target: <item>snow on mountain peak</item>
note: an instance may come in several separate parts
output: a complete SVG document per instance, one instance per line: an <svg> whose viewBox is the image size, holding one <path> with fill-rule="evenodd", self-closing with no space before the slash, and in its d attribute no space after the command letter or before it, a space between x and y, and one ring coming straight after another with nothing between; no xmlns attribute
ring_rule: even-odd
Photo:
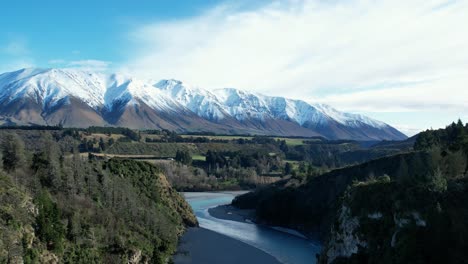
<svg viewBox="0 0 468 264"><path fill-rule="evenodd" d="M187 85L181 81L170 79L172 80L162 80L157 83L154 86L162 91L189 110L201 117L214 121L217 121L225 118L226 114L215 95L209 91L196 87Z"/></svg>
<svg viewBox="0 0 468 264"><path fill-rule="evenodd" d="M78 98L91 107L96 109L103 106L112 109L112 105L116 102L121 102L138 104L138 99L155 109L164 110L169 110L178 105L172 98L168 97L150 84L128 76L117 74L106 74L77 69L48 69L30 68L0 75L0 100L8 99L10 102L26 95L37 102L41 102L44 108L50 107L59 101L73 97Z"/></svg>
<svg viewBox="0 0 468 264"><path fill-rule="evenodd" d="M10 73L7 73L0 76L0 84L3 89L0 94L0 98L8 97L10 100L14 100L25 95L27 95L37 102L42 102L44 106L51 106L58 101L71 96L79 98L92 107L98 106L102 100L102 94L105 88L102 78L99 74L71 69L41 69L29 68Z"/></svg>
<svg viewBox="0 0 468 264"><path fill-rule="evenodd" d="M168 90L172 89L177 86L181 86L182 84L182 82L178 80L172 79L163 79L165 80L161 80L154 85L154 86L159 88L162 89Z"/></svg>
<svg viewBox="0 0 468 264"><path fill-rule="evenodd" d="M370 118L362 115L349 113L341 112L330 106L325 104L313 104L317 109L325 114L334 120L344 125L354 127L359 127L362 123L373 127L380 128L387 126L385 123Z"/></svg>
<svg viewBox="0 0 468 264"><path fill-rule="evenodd" d="M162 80L154 86L164 91L175 100L183 105L199 116L213 120L219 120L224 118L230 116L240 121L252 118L261 120L265 120L269 118L289 120L296 122L301 125L308 124L323 126L332 120L347 126L358 127L363 124L379 128L386 126L385 123L360 115L341 112L325 104L309 104L303 101L284 98L267 96L233 88L224 88L211 91L204 90L197 87L193 87L177 80L169 79L171 80Z"/></svg>
<svg viewBox="0 0 468 264"><path fill-rule="evenodd" d="M10 101L27 96L42 104L44 108L50 107L62 100L72 97L78 98L94 109L98 109L102 107L112 110L114 104L123 105L144 103L153 109L167 111L190 111L203 118L216 122L228 118L232 118L241 121L253 119L263 121L270 119L277 119L295 122L302 126L323 126L330 122L337 122L348 127L359 127L364 124L372 127L381 128L388 126L384 123L359 115L341 112L327 105L321 104L309 104L303 101L258 94L232 88L226 88L210 91L186 84L175 79L161 80L155 84L119 74L107 74L75 69L51 69L29 68L13 72L5 73L0 75L0 102Z"/></svg>

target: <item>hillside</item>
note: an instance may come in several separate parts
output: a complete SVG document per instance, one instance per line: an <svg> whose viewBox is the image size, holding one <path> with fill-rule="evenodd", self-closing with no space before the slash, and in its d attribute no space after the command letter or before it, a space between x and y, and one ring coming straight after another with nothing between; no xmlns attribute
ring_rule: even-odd
<svg viewBox="0 0 468 264"><path fill-rule="evenodd" d="M407 138L402 133L385 123L360 115L341 112L327 105L321 104L310 104L303 101L257 94L231 88L221 89L210 91L188 85L176 80L162 80L156 84L120 74L105 74L73 69L47 69L31 68L0 74L0 122L9 125L15 124L60 125L67 127L118 126L142 129L166 129L179 132L212 132L228 134L247 134L319 137L330 139L374 140L401 140Z"/></svg>
<svg viewBox="0 0 468 264"><path fill-rule="evenodd" d="M165 263L175 250L178 239L187 226L197 226L197 221L188 204L169 184L160 168L145 162L119 159L101 160L84 157L75 152L69 152L64 150L76 149L76 142L58 132L40 131L36 130L13 134L7 131L0 134L2 155L2 166L0 172L0 227L2 239L0 239L0 263L114 263L120 262L133 263L145 262L158 263Z"/></svg>
<svg viewBox="0 0 468 264"><path fill-rule="evenodd" d="M418 135L414 144L414 151L369 161L362 164L338 169L310 178L303 184L292 179L283 181L237 198L233 201L233 205L241 208L256 209L257 221L265 223L298 229L311 235L319 235L326 243L319 261L326 263L426 263L431 262L464 263L467 257L463 249L468 247L464 238L468 235L465 225L468 221L466 206L467 198L466 194L468 170L468 125L457 122L444 129L424 132Z"/></svg>
<svg viewBox="0 0 468 264"><path fill-rule="evenodd" d="M421 176L432 173L434 167L431 155L420 152L401 154L370 161L362 164L338 169L310 178L303 184L296 186L293 180L286 180L265 188L237 198L233 203L236 207L256 209L259 220L275 225L294 227L303 231L313 233L319 233L322 237L326 236L332 222L331 218L340 197L354 181L366 181L367 179L387 175L396 180L410 174Z"/></svg>

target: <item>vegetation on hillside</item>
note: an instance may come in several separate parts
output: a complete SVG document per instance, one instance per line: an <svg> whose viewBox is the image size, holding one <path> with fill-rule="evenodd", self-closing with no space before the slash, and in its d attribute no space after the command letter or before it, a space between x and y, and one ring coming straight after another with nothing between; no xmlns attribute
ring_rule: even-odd
<svg viewBox="0 0 468 264"><path fill-rule="evenodd" d="M187 203L168 183L161 169L146 162L121 159L104 160L80 155L77 151L79 142L69 135L60 131L33 130L21 131L2 130L0 134L1 143L0 198L0 262L13 263L19 262L32 263L58 262L63 263L135 263L139 262L166 263L176 247L178 238L187 226L197 225L196 219Z"/></svg>
<svg viewBox="0 0 468 264"><path fill-rule="evenodd" d="M331 262L336 263L464 263L468 257L466 236L468 238L468 229L466 225L468 218L468 182L466 178L447 181L440 175L433 175L432 179L416 184L403 184L383 177L353 184L346 192L342 199L341 206L323 252L321 262L327 263ZM352 245L360 240L356 251L344 257L341 250ZM352 223L357 223L354 229L348 229ZM347 215L343 217L343 210L349 210Z"/></svg>
<svg viewBox="0 0 468 264"><path fill-rule="evenodd" d="M321 260L326 263L462 263L467 259L466 244L468 216L466 208L467 199L468 159L468 126L460 122L449 125L446 129L430 130L421 133L414 139L414 151L406 152L369 161L361 164L333 170L317 176L309 177L302 183L290 180L285 180L237 198L232 202L236 207L256 209L258 221L271 224L295 228L310 234L319 234L326 242Z"/></svg>

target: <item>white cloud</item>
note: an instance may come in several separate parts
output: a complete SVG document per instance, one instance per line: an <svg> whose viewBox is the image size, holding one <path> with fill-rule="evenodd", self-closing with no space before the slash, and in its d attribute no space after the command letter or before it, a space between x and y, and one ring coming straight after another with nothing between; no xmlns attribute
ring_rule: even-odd
<svg viewBox="0 0 468 264"><path fill-rule="evenodd" d="M10 56L23 56L29 54L29 49L26 40L23 38L16 38L12 40L11 40L5 45L1 47L0 48L0 52Z"/></svg>
<svg viewBox="0 0 468 264"><path fill-rule="evenodd" d="M3 64L0 65L0 74L6 72L15 71L19 69L26 68L34 67L35 65L34 60L27 58L19 58L21 59L16 59L12 60L7 63Z"/></svg>
<svg viewBox="0 0 468 264"><path fill-rule="evenodd" d="M12 37L4 44L0 43L0 58L4 62L0 64L0 73L17 70L23 68L33 67L35 64L34 59L30 57L30 51L27 42L26 38L19 36Z"/></svg>
<svg viewBox="0 0 468 264"><path fill-rule="evenodd" d="M454 74L447 78L436 79L414 84L409 84L395 87L380 89L373 89L362 91L349 92L342 94L334 94L319 98L309 100L314 101L326 102L346 111L361 112L399 112L418 111L422 112L431 111L439 111L466 112L468 105L468 74L464 74L460 73L459 75Z"/></svg>
<svg viewBox="0 0 468 264"><path fill-rule="evenodd" d="M108 71L110 64L111 66L111 62L98 60L88 59L90 60L84 60L72 61L67 64L67 67L85 69L83 70L98 71Z"/></svg>
<svg viewBox="0 0 468 264"><path fill-rule="evenodd" d="M100 72L112 70L109 68L112 63L108 61L97 60L93 59L79 60L70 61L63 59L53 59L48 61L48 64L52 67L72 68L76 68L84 70L95 71Z"/></svg>
<svg viewBox="0 0 468 264"><path fill-rule="evenodd" d="M60 59L51 59L53 60L49 60L48 63L48 64L53 65L62 65L66 63L66 60Z"/></svg>
<svg viewBox="0 0 468 264"><path fill-rule="evenodd" d="M412 126L404 125L399 125L395 127L395 128L409 137L413 136L417 134L422 131L424 131L424 129L416 128Z"/></svg>
<svg viewBox="0 0 468 264"><path fill-rule="evenodd" d="M127 68L144 78L175 78L207 88L212 88L229 86L271 94L304 99L321 100L339 108L365 112L382 111L423 111L436 108L442 111L448 108L468 112L467 92L468 70L468 35L465 30L468 23L468 1L416 0L412 1L394 0L373 1L369 0L335 1L331 2L312 0L308 1L281 1L249 11L240 11L226 5L217 7L194 18L143 25L130 34L132 46L129 50Z"/></svg>

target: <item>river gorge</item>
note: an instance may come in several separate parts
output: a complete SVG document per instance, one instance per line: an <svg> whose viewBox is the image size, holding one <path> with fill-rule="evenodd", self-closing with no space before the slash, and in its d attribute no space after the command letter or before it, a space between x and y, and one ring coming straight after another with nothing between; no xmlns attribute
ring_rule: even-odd
<svg viewBox="0 0 468 264"><path fill-rule="evenodd" d="M258 250L258 254L266 253L272 257L279 263L288 264L312 264L316 262L316 256L320 251L320 245L319 241L310 240L297 233L292 230L283 229L260 225L258 225L250 221L234 221L217 218L210 214L209 209L222 205L230 204L236 195L241 194L238 192L226 192L218 193L202 192L200 193L184 193L184 197L188 201L197 217L201 229L211 231L228 238L242 242L246 246L253 247ZM258 255L255 253L251 253L242 257L244 249L239 252L234 252L234 248L225 252L210 252L209 248L204 252L194 252L203 250L202 240L200 233L194 235L193 230L189 230L182 240L178 254L175 258L175 263L199 263L194 256L202 254L220 254L225 258L229 258L230 254L238 258L242 258L243 263L250 263L253 255ZM197 245L196 248L192 247L181 249L191 243ZM202 261L210 261L208 258ZM216 239L214 239L213 243L216 243Z"/></svg>

